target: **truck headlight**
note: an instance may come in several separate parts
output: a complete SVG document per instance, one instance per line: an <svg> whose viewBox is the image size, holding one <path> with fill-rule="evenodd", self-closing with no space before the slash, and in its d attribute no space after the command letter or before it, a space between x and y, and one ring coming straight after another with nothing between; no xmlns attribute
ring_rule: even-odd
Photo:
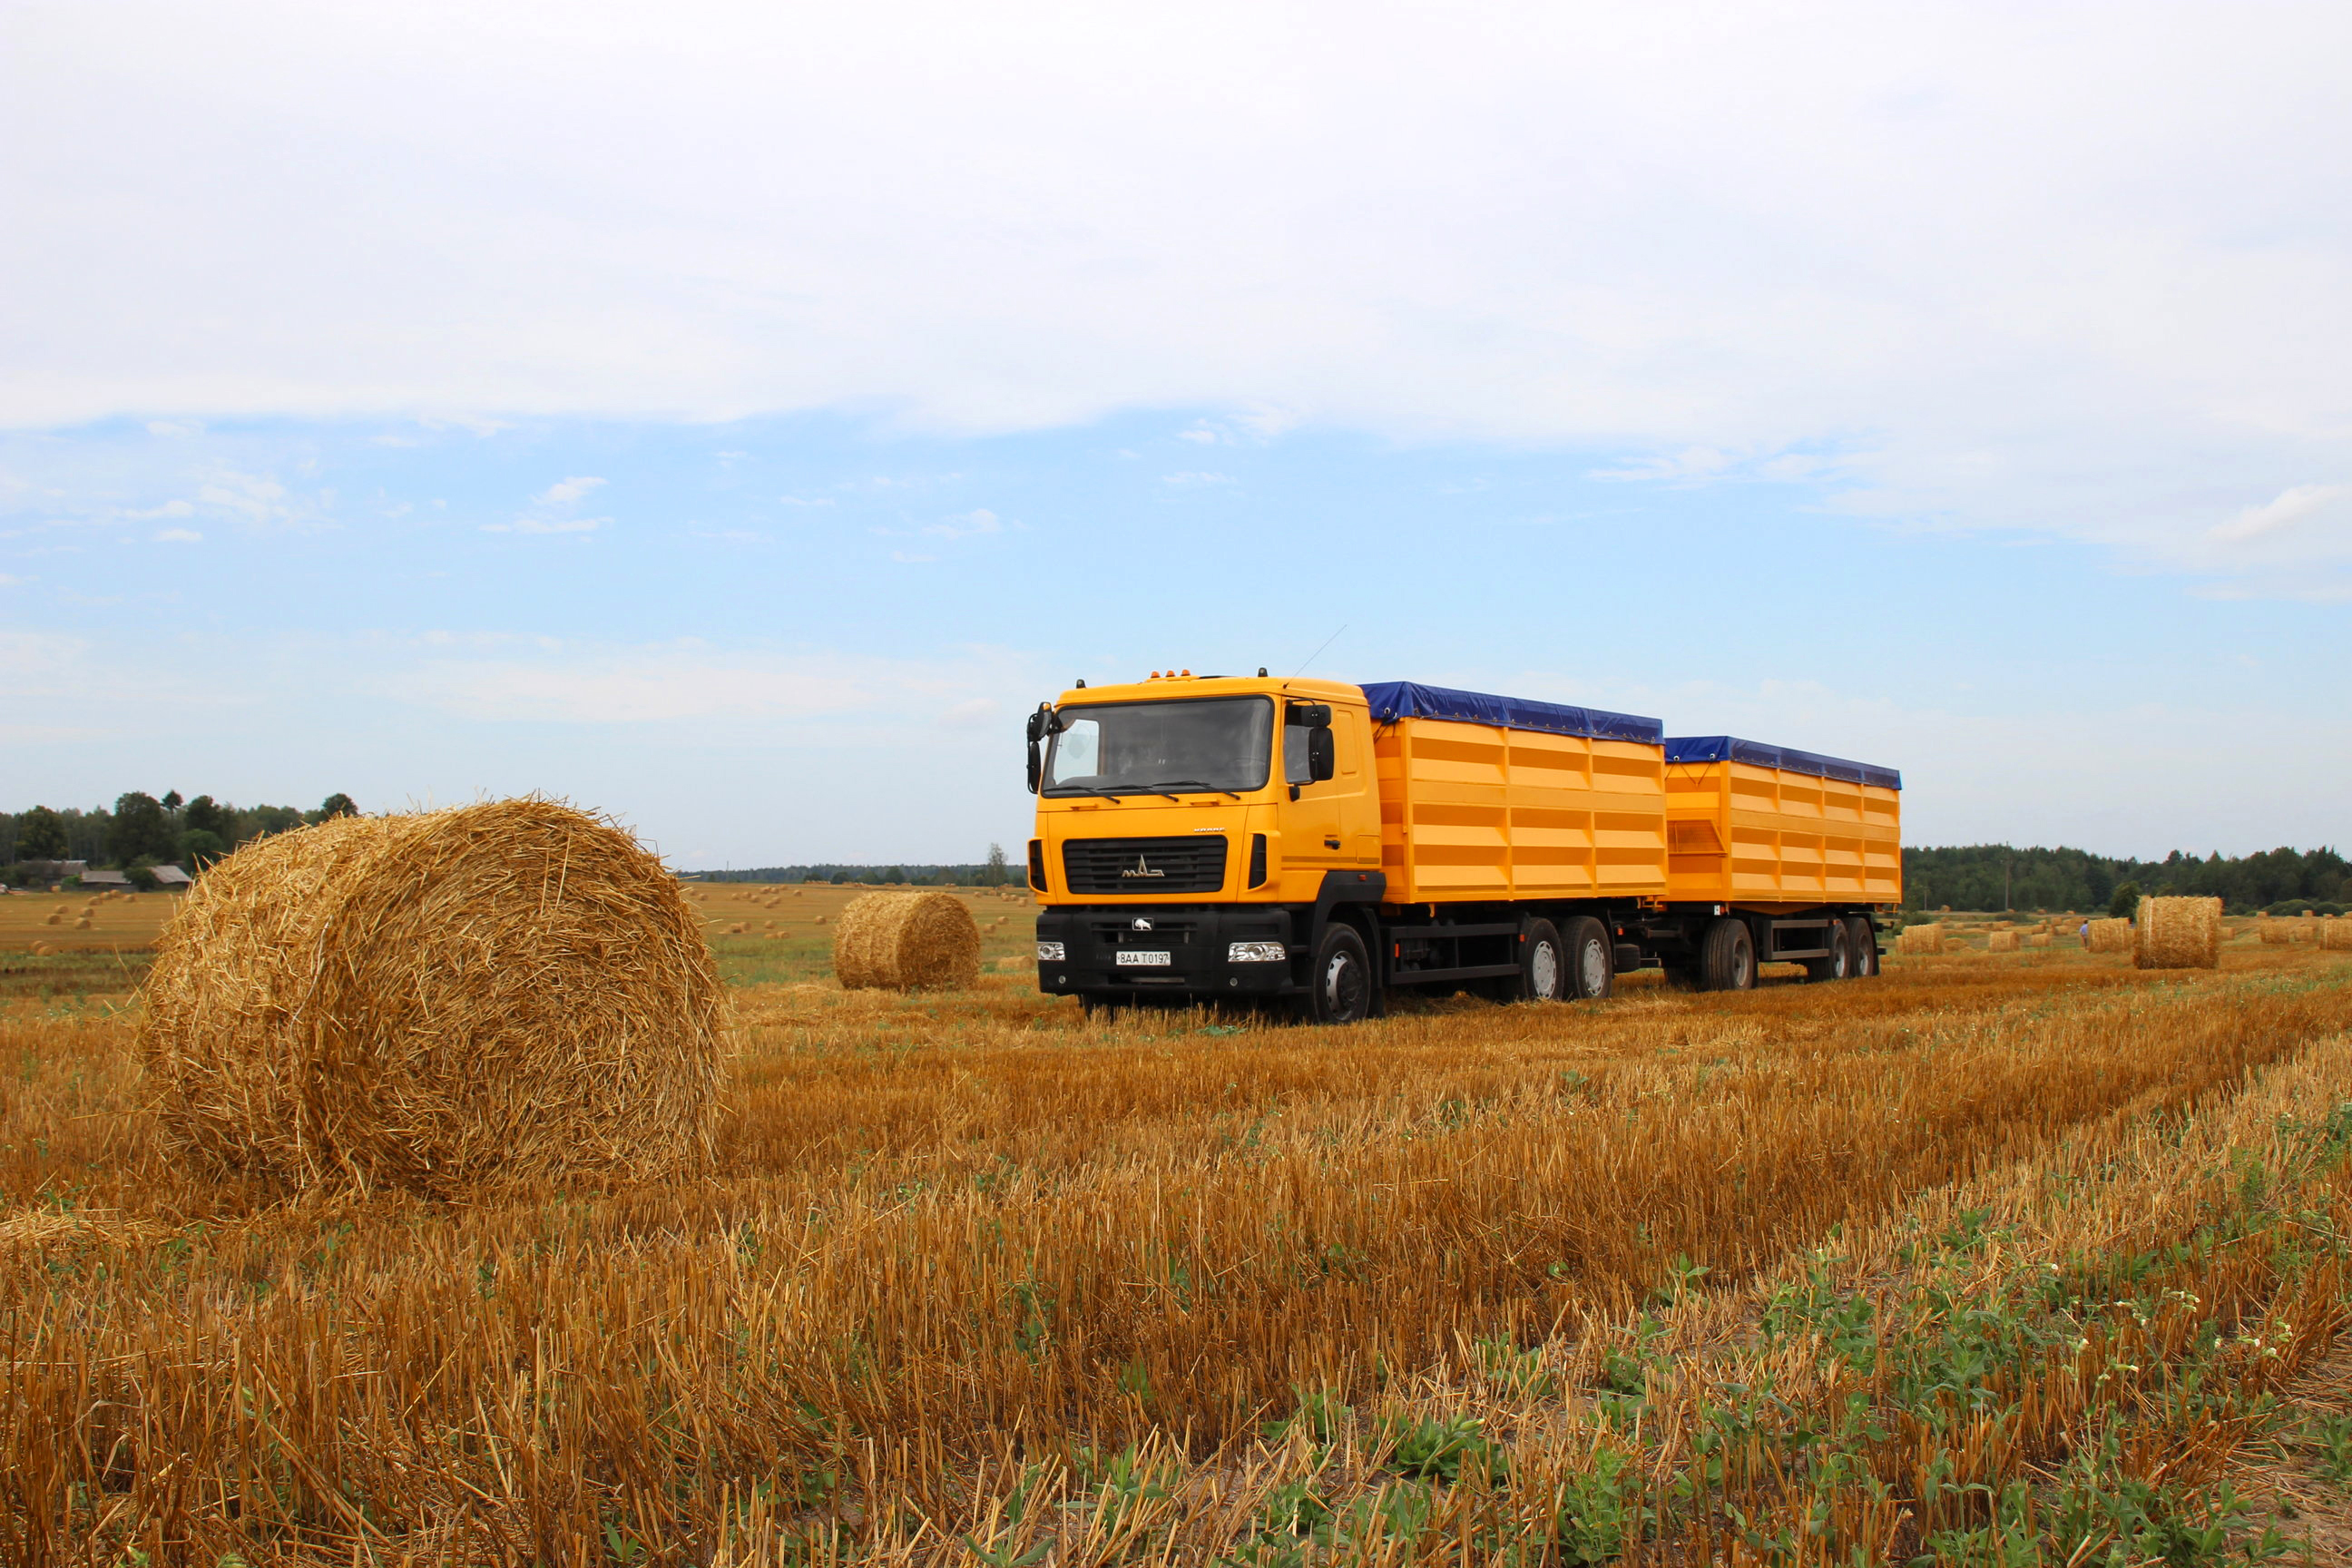
<svg viewBox="0 0 2352 1568"><path fill-rule="evenodd" d="M1285 943L1267 942L1244 942L1231 943L1228 952L1228 962L1236 963L1282 962L1286 961L1287 953Z"/></svg>
<svg viewBox="0 0 2352 1568"><path fill-rule="evenodd" d="M1066 947L1063 942L1036 942L1036 960L1041 963L1060 963L1066 961Z"/></svg>

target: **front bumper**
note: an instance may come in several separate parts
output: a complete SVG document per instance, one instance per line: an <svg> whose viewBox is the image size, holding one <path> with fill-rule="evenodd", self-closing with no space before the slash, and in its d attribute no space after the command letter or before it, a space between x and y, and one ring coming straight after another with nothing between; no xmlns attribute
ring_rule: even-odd
<svg viewBox="0 0 2352 1568"><path fill-rule="evenodd" d="M1087 994L1205 999L1295 994L1305 955L1291 909L1269 905L1094 906L1049 907L1036 917L1037 942L1063 943L1064 959L1038 963L1038 989L1047 995ZM1228 955L1234 943L1278 944L1286 957L1281 961L1232 962ZM1167 965L1144 967L1118 963L1120 951L1167 952Z"/></svg>

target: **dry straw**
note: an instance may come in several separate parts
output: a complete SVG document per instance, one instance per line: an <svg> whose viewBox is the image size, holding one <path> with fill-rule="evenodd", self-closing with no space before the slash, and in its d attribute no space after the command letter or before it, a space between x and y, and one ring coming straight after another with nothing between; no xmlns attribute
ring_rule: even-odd
<svg viewBox="0 0 2352 1568"><path fill-rule="evenodd" d="M2318 928L2317 945L2324 950L2352 951L2352 921L2340 917L2329 917L2320 921Z"/></svg>
<svg viewBox="0 0 2352 1568"><path fill-rule="evenodd" d="M2135 963L2140 969L2218 968L2221 924L2221 900L2210 897L2142 897L2138 906Z"/></svg>
<svg viewBox="0 0 2352 1568"><path fill-rule="evenodd" d="M2089 921L2084 937L2084 948L2094 952L2118 952L2133 951L2135 943L2134 927L2131 920L2116 918Z"/></svg>
<svg viewBox="0 0 2352 1568"><path fill-rule="evenodd" d="M2285 945L2292 941L2292 933L2286 922L2265 916L2259 920L2257 926L2263 943L2270 945Z"/></svg>
<svg viewBox="0 0 2352 1568"><path fill-rule="evenodd" d="M158 942L139 1039L168 1141L190 1159L294 1184L405 1188L444 1194L568 1176L644 1178L700 1169L709 1159L718 1073L721 994L708 948L670 874L620 827L558 803L528 798L402 816L340 818L253 843L206 871Z"/></svg>
<svg viewBox="0 0 2352 1568"><path fill-rule="evenodd" d="M942 891L869 893L852 901L842 911L835 945L835 973L844 988L898 990L969 988L978 976L980 935L969 909L954 896Z"/></svg>
<svg viewBox="0 0 2352 1568"><path fill-rule="evenodd" d="M1990 933L1988 939L1988 952L2015 952L2020 950L2020 936L2016 931L2010 929L1998 929Z"/></svg>
<svg viewBox="0 0 2352 1568"><path fill-rule="evenodd" d="M1944 950L1941 927L1932 923L1906 926L1898 932L1896 951L1899 954L1937 953Z"/></svg>

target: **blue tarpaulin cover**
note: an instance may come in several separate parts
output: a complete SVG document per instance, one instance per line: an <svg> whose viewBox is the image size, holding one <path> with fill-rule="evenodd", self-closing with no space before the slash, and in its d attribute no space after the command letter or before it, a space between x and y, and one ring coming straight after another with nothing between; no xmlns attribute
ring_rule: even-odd
<svg viewBox="0 0 2352 1568"><path fill-rule="evenodd" d="M1896 790L1903 788L1899 771L1726 736L1671 737L1664 741L1666 761L1670 763L1707 763L1733 761Z"/></svg>
<svg viewBox="0 0 2352 1568"><path fill-rule="evenodd" d="M1662 721L1574 706L1445 689L1408 682L1362 683L1375 724L1417 717L1470 722L1590 738L1658 743L1664 739Z"/></svg>

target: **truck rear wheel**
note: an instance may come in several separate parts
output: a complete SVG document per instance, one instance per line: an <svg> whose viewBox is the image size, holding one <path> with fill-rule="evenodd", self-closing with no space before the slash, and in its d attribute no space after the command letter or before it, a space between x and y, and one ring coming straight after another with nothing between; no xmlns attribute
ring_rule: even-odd
<svg viewBox="0 0 2352 1568"><path fill-rule="evenodd" d="M1843 919L1833 919L1828 923L1825 933L1830 951L1828 956L1804 961L1809 979L1816 982L1844 980L1853 975L1853 950L1849 929Z"/></svg>
<svg viewBox="0 0 2352 1568"><path fill-rule="evenodd" d="M1569 921L1565 939L1569 994L1577 999L1601 999L1612 993L1615 961L1614 944L1606 928L1596 919L1586 915Z"/></svg>
<svg viewBox="0 0 2352 1568"><path fill-rule="evenodd" d="M1704 991L1754 989L1758 973L1753 942L1746 921L1733 917L1719 917L1709 925L1702 940L1699 968L1699 985Z"/></svg>
<svg viewBox="0 0 2352 1568"><path fill-rule="evenodd" d="M1538 920L1530 924L1521 946L1518 994L1528 1000L1549 1002L1565 1001L1570 993L1569 950L1564 946L1559 932L1549 920Z"/></svg>
<svg viewBox="0 0 2352 1568"><path fill-rule="evenodd" d="M1363 1020L1370 1010L1372 977L1368 955L1360 937L1350 926L1334 921L1318 946L1310 979L1307 1016L1318 1024L1350 1024Z"/></svg>
<svg viewBox="0 0 2352 1568"><path fill-rule="evenodd" d="M1849 934L1853 960L1850 972L1854 977L1866 977L1877 974L1880 971L1878 949L1875 933L1867 919L1860 916L1848 916L1844 922Z"/></svg>

